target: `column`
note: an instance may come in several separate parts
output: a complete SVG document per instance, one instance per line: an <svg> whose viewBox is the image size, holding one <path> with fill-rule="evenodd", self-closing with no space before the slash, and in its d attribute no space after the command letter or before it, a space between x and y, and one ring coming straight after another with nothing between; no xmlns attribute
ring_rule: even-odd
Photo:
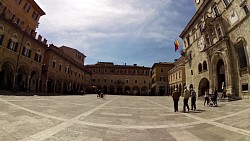
<svg viewBox="0 0 250 141"><path fill-rule="evenodd" d="M28 76L27 85L26 84L27 88L27 92L29 92L30 86L30 82L31 76Z"/></svg>
<svg viewBox="0 0 250 141"><path fill-rule="evenodd" d="M14 73L13 78L13 92L16 92L16 85L15 87L16 83L16 77L17 73Z"/></svg>
<svg viewBox="0 0 250 141"><path fill-rule="evenodd" d="M39 94L40 90L40 82L41 78L38 79L37 87L37 91Z"/></svg>
<svg viewBox="0 0 250 141"><path fill-rule="evenodd" d="M47 93L47 85L48 79L46 79L45 84L45 93Z"/></svg>

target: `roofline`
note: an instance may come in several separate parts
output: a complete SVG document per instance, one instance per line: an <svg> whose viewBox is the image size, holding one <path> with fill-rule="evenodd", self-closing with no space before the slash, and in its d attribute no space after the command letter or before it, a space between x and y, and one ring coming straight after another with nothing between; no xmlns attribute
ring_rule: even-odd
<svg viewBox="0 0 250 141"><path fill-rule="evenodd" d="M37 11L40 15L41 16L42 16L46 14L39 6L35 1L36 0L28 0L26 1L33 6L31 7L35 7L33 8L39 11Z"/></svg>
<svg viewBox="0 0 250 141"><path fill-rule="evenodd" d="M179 37L183 39L184 36L187 32L190 27L195 23L197 19L201 14L204 9L204 7L205 7L212 1L208 0L205 0L205 1L199 8L194 15L185 28L179 36Z"/></svg>

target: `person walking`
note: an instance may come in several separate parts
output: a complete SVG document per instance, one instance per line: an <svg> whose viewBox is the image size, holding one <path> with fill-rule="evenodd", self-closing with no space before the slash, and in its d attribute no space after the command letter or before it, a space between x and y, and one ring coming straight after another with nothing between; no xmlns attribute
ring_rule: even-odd
<svg viewBox="0 0 250 141"><path fill-rule="evenodd" d="M172 92L172 96L174 103L174 112L178 112L178 103L180 95L178 91L177 92L177 88L175 88L173 94Z"/></svg>
<svg viewBox="0 0 250 141"><path fill-rule="evenodd" d="M208 88L205 92L204 99L204 107L206 102L208 107L209 103L209 90Z"/></svg>
<svg viewBox="0 0 250 141"><path fill-rule="evenodd" d="M195 112L196 108L196 93L193 89L193 88L190 89L191 99L191 110L194 110Z"/></svg>
<svg viewBox="0 0 250 141"><path fill-rule="evenodd" d="M184 92L182 96L184 97L183 102L184 103L183 106L183 112L187 111L186 110L186 106L189 112L189 107L188 102L190 95L190 93L186 86L184 88Z"/></svg>

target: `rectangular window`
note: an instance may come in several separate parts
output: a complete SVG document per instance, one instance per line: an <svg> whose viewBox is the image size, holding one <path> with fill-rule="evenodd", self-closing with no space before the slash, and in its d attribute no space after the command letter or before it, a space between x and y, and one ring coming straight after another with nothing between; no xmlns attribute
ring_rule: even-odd
<svg viewBox="0 0 250 141"><path fill-rule="evenodd" d="M32 15L32 18L35 20L39 19L38 18L38 13L34 11Z"/></svg>
<svg viewBox="0 0 250 141"><path fill-rule="evenodd" d="M164 70L165 69L161 68L161 72L164 72Z"/></svg>
<svg viewBox="0 0 250 141"><path fill-rule="evenodd" d="M135 84L136 83L139 81L135 80Z"/></svg>
<svg viewBox="0 0 250 141"><path fill-rule="evenodd" d="M242 91L248 91L248 84L242 84Z"/></svg>
<svg viewBox="0 0 250 141"><path fill-rule="evenodd" d="M22 0L17 0L15 1L19 4L21 4Z"/></svg>
<svg viewBox="0 0 250 141"><path fill-rule="evenodd" d="M0 35L0 45L2 45L4 37L4 35Z"/></svg>
<svg viewBox="0 0 250 141"><path fill-rule="evenodd" d="M244 7L242 7L246 14L246 15L250 13L249 9L246 3L245 5L242 6Z"/></svg>
<svg viewBox="0 0 250 141"><path fill-rule="evenodd" d="M62 65L60 63L59 67L59 71L61 71Z"/></svg>
<svg viewBox="0 0 250 141"><path fill-rule="evenodd" d="M53 62L52 67L55 68L56 62Z"/></svg>
<svg viewBox="0 0 250 141"><path fill-rule="evenodd" d="M191 70L191 75L193 75L193 70Z"/></svg>
<svg viewBox="0 0 250 141"><path fill-rule="evenodd" d="M216 25L216 30L218 38L221 38L223 36L221 28L219 24Z"/></svg>
<svg viewBox="0 0 250 141"><path fill-rule="evenodd" d="M28 13L30 9L30 4L28 3L26 3L23 9Z"/></svg>
<svg viewBox="0 0 250 141"><path fill-rule="evenodd" d="M93 82L95 82L95 79L92 79Z"/></svg>
<svg viewBox="0 0 250 141"><path fill-rule="evenodd" d="M226 7L230 4L230 0L223 0L224 3Z"/></svg>
<svg viewBox="0 0 250 141"><path fill-rule="evenodd" d="M126 79L126 83L129 83L129 81L130 80Z"/></svg>
<svg viewBox="0 0 250 141"><path fill-rule="evenodd" d="M104 79L104 82L108 81L106 80L108 79Z"/></svg>
<svg viewBox="0 0 250 141"><path fill-rule="evenodd" d="M217 5L216 4L213 8L214 13L215 17L217 17L221 14L220 13L219 9Z"/></svg>
<svg viewBox="0 0 250 141"><path fill-rule="evenodd" d="M247 59L246 58L244 46L243 45L239 47L238 48L238 52L239 62L240 68L244 68L247 67Z"/></svg>
<svg viewBox="0 0 250 141"><path fill-rule="evenodd" d="M208 47L211 45L210 38L208 34L206 36L205 34L206 43Z"/></svg>
<svg viewBox="0 0 250 141"><path fill-rule="evenodd" d="M186 38L188 46L190 46L190 37L189 36Z"/></svg>

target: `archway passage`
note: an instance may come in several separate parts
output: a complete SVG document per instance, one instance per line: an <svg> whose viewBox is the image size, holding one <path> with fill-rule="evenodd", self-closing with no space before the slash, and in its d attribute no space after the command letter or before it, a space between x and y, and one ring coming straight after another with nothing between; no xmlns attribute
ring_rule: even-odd
<svg viewBox="0 0 250 141"><path fill-rule="evenodd" d="M132 88L133 95L139 95L140 94L140 90L139 87L136 86Z"/></svg>
<svg viewBox="0 0 250 141"><path fill-rule="evenodd" d="M50 93L54 93L54 82L55 84L54 78L50 76L48 79L47 86L47 92Z"/></svg>
<svg viewBox="0 0 250 141"><path fill-rule="evenodd" d="M148 89L145 85L145 87L142 87L141 90L141 95L148 95Z"/></svg>
<svg viewBox="0 0 250 141"><path fill-rule="evenodd" d="M205 95L205 91L208 90L209 90L210 84L209 85L209 80L206 78L202 78L200 81L199 85L198 96L200 96Z"/></svg>
<svg viewBox="0 0 250 141"><path fill-rule="evenodd" d="M37 91L38 89L38 78L39 76L37 72L33 70L31 73L30 84L30 91Z"/></svg>
<svg viewBox="0 0 250 141"><path fill-rule="evenodd" d="M110 86L109 89L109 93L111 94L115 94L115 87L114 86Z"/></svg>
<svg viewBox="0 0 250 141"><path fill-rule="evenodd" d="M17 85L19 90L22 91L27 91L28 74L28 68L25 66L23 65L18 68L18 69L16 81L16 85Z"/></svg>
<svg viewBox="0 0 250 141"><path fill-rule="evenodd" d="M116 93L119 94L123 94L123 90L122 86L117 86L116 89Z"/></svg>
<svg viewBox="0 0 250 141"><path fill-rule="evenodd" d="M4 89L9 90L13 88L14 72L14 67L12 63L8 61L6 62L2 65L2 68L0 72L0 89Z"/></svg>
<svg viewBox="0 0 250 141"><path fill-rule="evenodd" d="M225 68L224 63L222 59L220 59L217 64L217 79L218 77L217 82L217 88L218 92L222 92L224 87L225 85L226 87L225 80Z"/></svg>
<svg viewBox="0 0 250 141"><path fill-rule="evenodd" d="M125 86L124 90L126 94L131 94L131 88L129 86Z"/></svg>

